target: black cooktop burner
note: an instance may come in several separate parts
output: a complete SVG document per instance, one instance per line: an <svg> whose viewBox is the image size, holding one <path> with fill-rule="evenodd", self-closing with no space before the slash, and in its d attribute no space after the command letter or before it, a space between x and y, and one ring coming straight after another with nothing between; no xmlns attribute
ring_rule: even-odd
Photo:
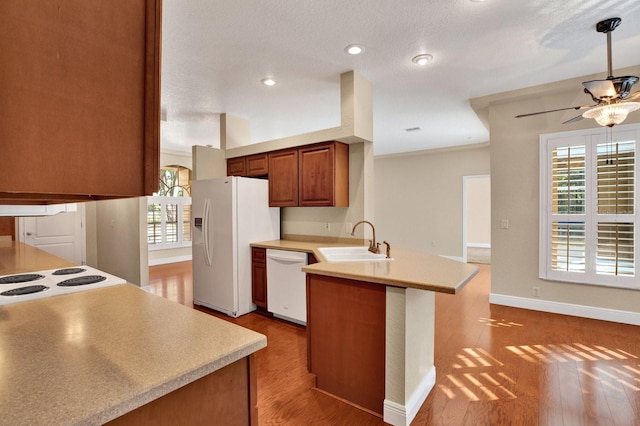
<svg viewBox="0 0 640 426"><path fill-rule="evenodd" d="M58 286L65 287L85 285L96 283L106 280L106 277L98 275L87 275L85 276L78 277L65 280L57 284Z"/></svg>
<svg viewBox="0 0 640 426"><path fill-rule="evenodd" d="M29 273L31 274L23 274L1 277L0 278L0 284L12 284L29 282L38 280L44 278L44 275Z"/></svg>
<svg viewBox="0 0 640 426"><path fill-rule="evenodd" d="M66 268L58 270L57 270L51 274L53 275L67 275L80 273L86 271L86 269L77 267L73 268Z"/></svg>
<svg viewBox="0 0 640 426"><path fill-rule="evenodd" d="M49 289L49 287L42 285L30 285L32 286L27 286L13 289L5 291L0 294L2 296L17 296L24 295L41 292Z"/></svg>

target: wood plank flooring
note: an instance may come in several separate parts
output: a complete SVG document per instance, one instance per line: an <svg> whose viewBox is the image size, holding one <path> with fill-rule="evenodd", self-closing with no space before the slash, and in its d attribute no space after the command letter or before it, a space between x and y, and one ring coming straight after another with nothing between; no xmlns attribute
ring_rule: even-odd
<svg viewBox="0 0 640 426"><path fill-rule="evenodd" d="M457 295L436 294L435 360L437 379L435 387L421 408L412 425L640 425L640 327L505 307L489 304L490 265L480 265L480 273ZM312 389L313 377L306 371L306 333L305 328L253 313L233 319L209 310L197 308L205 312L265 334L269 345L257 353L259 425L382 425L381 419ZM150 267L150 292L192 307L191 262Z"/></svg>

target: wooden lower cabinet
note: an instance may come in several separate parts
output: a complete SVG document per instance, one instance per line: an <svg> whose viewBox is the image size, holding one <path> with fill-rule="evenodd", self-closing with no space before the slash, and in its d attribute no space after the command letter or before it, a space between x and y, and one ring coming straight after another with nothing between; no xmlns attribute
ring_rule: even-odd
<svg viewBox="0 0 640 426"><path fill-rule="evenodd" d="M385 355L386 289L384 285L354 281L341 278L328 277L307 273L307 318L308 370L316 376L316 387L320 390L338 397L382 417L385 394Z"/></svg>
<svg viewBox="0 0 640 426"><path fill-rule="evenodd" d="M266 311L268 307L267 302L267 282L266 259L266 249L252 247L252 300L261 311Z"/></svg>
<svg viewBox="0 0 640 426"><path fill-rule="evenodd" d="M250 355L146 404L107 423L107 425L176 425L180 424L191 425L258 425L255 355Z"/></svg>

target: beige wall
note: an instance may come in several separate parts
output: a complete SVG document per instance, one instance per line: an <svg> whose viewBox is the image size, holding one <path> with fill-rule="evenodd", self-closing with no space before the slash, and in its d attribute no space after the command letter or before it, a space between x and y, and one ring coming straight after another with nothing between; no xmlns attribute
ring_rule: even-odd
<svg viewBox="0 0 640 426"><path fill-rule="evenodd" d="M603 75L595 75L554 83L549 85L482 98L473 101L474 107L483 113L490 123L492 178L492 294L532 298L532 286L541 287L541 297L535 299L640 313L640 292L629 290L539 280L538 275L539 207L539 134L598 127L593 120L583 120L578 123L567 125L561 123L579 114L575 111L545 114L527 118L515 119L513 115L588 103L589 99L581 90L581 82L591 79L600 79ZM640 66L613 72L617 75L640 75ZM640 123L640 112L631 114L625 123ZM509 229L503 229L499 227L501 219L509 219Z"/></svg>
<svg viewBox="0 0 640 426"><path fill-rule="evenodd" d="M160 154L160 167L170 166L177 165L185 167L193 170L192 161L192 155L188 153L175 151L162 150Z"/></svg>
<svg viewBox="0 0 640 426"><path fill-rule="evenodd" d="M192 146L192 162L193 166L192 171L192 179L199 180L222 177L226 177L226 166L225 151L223 150L201 146Z"/></svg>
<svg viewBox="0 0 640 426"><path fill-rule="evenodd" d="M375 221L378 240L386 239L392 245L449 256L462 257L463 201L463 177L469 175L490 174L489 148L483 144L467 148L427 152L375 158Z"/></svg>

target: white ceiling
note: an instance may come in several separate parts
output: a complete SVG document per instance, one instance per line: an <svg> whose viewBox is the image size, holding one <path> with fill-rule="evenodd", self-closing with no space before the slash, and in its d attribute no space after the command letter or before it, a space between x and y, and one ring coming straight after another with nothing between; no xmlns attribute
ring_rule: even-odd
<svg viewBox="0 0 640 426"><path fill-rule="evenodd" d="M471 98L597 73L606 78L606 36L595 31L596 22L618 15L623 21L613 33L613 69L640 64L640 0L487 0L483 2L464 0L163 0L162 91L162 148L189 151L192 144L219 145L219 113L228 113L250 120L252 143L338 126L340 119L340 74L353 69L372 83L374 91L374 154L381 155L487 142L488 132L469 105ZM433 61L425 67L415 66L410 59L421 52L434 55ZM343 49L350 43L364 44L366 51L357 57L346 54ZM279 84L270 88L259 83L266 76L273 76ZM405 128L421 127L422 131L406 132Z"/></svg>

